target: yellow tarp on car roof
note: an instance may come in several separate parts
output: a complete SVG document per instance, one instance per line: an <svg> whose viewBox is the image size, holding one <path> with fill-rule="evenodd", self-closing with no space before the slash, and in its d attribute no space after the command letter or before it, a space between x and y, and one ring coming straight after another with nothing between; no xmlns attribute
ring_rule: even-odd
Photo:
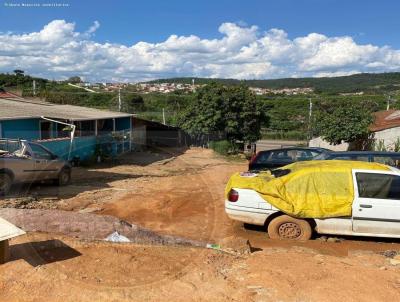
<svg viewBox="0 0 400 302"><path fill-rule="evenodd" d="M251 189L257 191L262 197L262 198L275 207L292 216L303 218L325 218L332 217L351 216L352 206L354 195L352 176L352 169L379 170L388 171L390 167L377 163L372 163L357 161L333 160L327 161L307 161L294 163L281 168L278 170L290 170L290 173L279 177L275 177L269 172L263 172L254 177L243 176L239 173L232 175L226 187L225 195L233 188Z"/></svg>

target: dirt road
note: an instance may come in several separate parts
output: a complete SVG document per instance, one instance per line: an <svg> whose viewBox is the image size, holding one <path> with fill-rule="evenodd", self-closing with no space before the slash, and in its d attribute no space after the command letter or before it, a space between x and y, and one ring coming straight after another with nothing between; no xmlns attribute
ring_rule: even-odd
<svg viewBox="0 0 400 302"><path fill-rule="evenodd" d="M104 165L94 169L79 168L74 171L74 183L62 190L49 186L32 187L28 192L32 199L21 197L1 200L0 205L28 208L50 208L112 215L151 229L160 233L224 244L231 241L234 248L238 238L249 239L254 253L239 255L198 248L119 244L100 242L95 243L52 234L32 233L12 241L12 261L0 267L0 301L191 301L395 301L400 299L400 265L394 265L393 259L400 250L400 241L390 240L380 243L372 239L347 239L337 242L329 242L319 239L301 243L270 241L262 228L251 228L230 220L225 215L223 209L223 189L228 178L232 173L246 168L245 162L227 160L216 156L208 150L192 149L181 154L151 153L131 154L114 166Z"/></svg>

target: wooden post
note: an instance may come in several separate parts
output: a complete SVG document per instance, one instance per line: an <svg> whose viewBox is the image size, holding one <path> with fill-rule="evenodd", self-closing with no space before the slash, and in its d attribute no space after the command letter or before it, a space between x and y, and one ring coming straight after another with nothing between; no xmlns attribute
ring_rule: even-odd
<svg viewBox="0 0 400 302"><path fill-rule="evenodd" d="M0 241L0 264L3 264L7 262L9 258L10 254L9 244L9 240L2 240L4 241Z"/></svg>

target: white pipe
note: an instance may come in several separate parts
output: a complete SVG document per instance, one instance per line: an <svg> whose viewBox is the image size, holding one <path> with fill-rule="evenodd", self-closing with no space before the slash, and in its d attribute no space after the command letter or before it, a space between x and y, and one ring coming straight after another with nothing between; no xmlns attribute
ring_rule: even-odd
<svg viewBox="0 0 400 302"><path fill-rule="evenodd" d="M75 132L76 126L73 124L71 124L63 122L56 120L50 119L43 116L40 117L43 119L51 122L58 123L64 125L70 126L72 129L71 133L70 134L70 144L69 151L67 159L68 161L70 158L70 156L72 152L72 149Z"/></svg>

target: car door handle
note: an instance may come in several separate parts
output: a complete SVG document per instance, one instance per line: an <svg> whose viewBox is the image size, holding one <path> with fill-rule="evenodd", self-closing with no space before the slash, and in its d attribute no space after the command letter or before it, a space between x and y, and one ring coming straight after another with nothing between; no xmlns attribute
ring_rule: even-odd
<svg viewBox="0 0 400 302"><path fill-rule="evenodd" d="M372 208L372 205L362 204L360 204L360 208Z"/></svg>

